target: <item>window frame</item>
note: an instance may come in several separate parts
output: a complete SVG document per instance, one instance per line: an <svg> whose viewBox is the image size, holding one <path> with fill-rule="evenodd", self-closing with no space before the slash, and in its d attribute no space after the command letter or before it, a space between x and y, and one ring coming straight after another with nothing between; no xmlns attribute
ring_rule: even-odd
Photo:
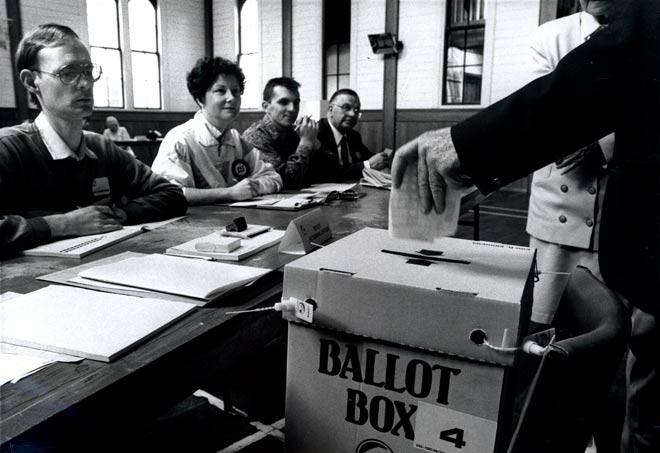
<svg viewBox="0 0 660 453"><path fill-rule="evenodd" d="M160 46L160 33L158 17L158 5L157 0L146 0L153 5L154 11L155 43L156 47L156 51L133 50L130 44L130 17L128 17L129 22L128 39L128 46L130 47L131 63L131 80L133 97L132 95L132 103L133 109L140 110L163 110L162 75L161 57ZM156 55L158 78L158 107L135 107L135 72L133 69L133 55L137 53L141 54ZM127 0L127 10L131 0Z"/></svg>
<svg viewBox="0 0 660 453"><path fill-rule="evenodd" d="M483 0L479 0L481 8L483 19L471 20L470 16L471 10L468 13L467 22L455 24L453 20L454 7L458 0L448 0L446 4L446 21L444 33L443 65L442 82L442 90L441 105L450 107L465 106L480 106L484 100L484 95L483 91L485 75L484 72L485 66L484 62L486 55L486 47L485 43L486 37L486 14L487 2ZM465 101L466 86L465 82L465 68L476 66L466 64L468 36L469 32L474 30L481 30L483 41L481 45L481 51L482 61L480 65L482 69L479 87L479 96L477 100L468 102ZM461 68L463 75L461 87L461 102L448 102L448 96L449 68ZM452 33L463 32L463 60L461 66L448 66L448 60ZM469 0L462 0L467 3L471 6L473 1Z"/></svg>
<svg viewBox="0 0 660 453"><path fill-rule="evenodd" d="M95 109L136 111L163 111L164 107L163 100L163 73L161 53L161 41L159 21L159 9L158 0L147 0L154 8L154 25L156 51L135 50L131 48L130 29L129 4L131 0L114 0L116 9L117 31L118 35L117 40L119 47L94 46L90 45L90 51L94 48L115 50L119 51L120 61L121 85L122 106L98 106L95 101ZM156 56L158 80L158 107L135 107L135 73L133 69L133 54L147 54ZM88 9L91 2L87 0L85 4ZM89 31L90 24L87 19L87 27Z"/></svg>
<svg viewBox="0 0 660 453"><path fill-rule="evenodd" d="M119 55L120 72L121 76L120 80L121 86L121 106L115 106L111 105L103 106L97 106L95 101L94 108L111 109L126 109L126 91L124 53L122 48L121 31L121 25L119 5L120 0L114 0L115 8L115 16L117 28L117 34L116 38L118 47L97 46L90 43L90 54L92 54L94 49L114 50L118 51ZM86 3L86 7L88 8L88 3ZM89 30L89 21L87 24Z"/></svg>

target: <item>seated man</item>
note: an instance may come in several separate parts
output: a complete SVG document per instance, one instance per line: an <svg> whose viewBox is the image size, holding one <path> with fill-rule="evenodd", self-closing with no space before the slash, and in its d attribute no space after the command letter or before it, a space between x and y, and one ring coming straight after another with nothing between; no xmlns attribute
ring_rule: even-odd
<svg viewBox="0 0 660 453"><path fill-rule="evenodd" d="M106 119L106 124L107 128L103 132L103 136L113 141L121 141L130 140L131 138L128 132L125 127L119 125L118 120L113 116L108 116ZM132 149L128 146L120 146L131 154L135 155Z"/></svg>
<svg viewBox="0 0 660 453"><path fill-rule="evenodd" d="M361 178L363 168L371 168L375 170L381 170L390 166L389 155L385 152L374 154L363 144L359 132L353 130L361 116L361 105L359 97L356 92L350 89L340 89L331 96L328 107L327 118L320 121L318 137L325 157L328 153L333 157L315 173L313 182L356 180Z"/></svg>
<svg viewBox="0 0 660 453"><path fill-rule="evenodd" d="M245 84L244 74L237 64L221 57L206 57L198 60L186 78L188 90L200 109L191 120L170 130L164 138L152 167L155 172L161 174L174 183L184 187L184 193L190 205L243 200L279 191L282 186L282 180L272 166L261 159L258 151L243 140L237 130L230 127L240 112L241 98Z"/></svg>
<svg viewBox="0 0 660 453"><path fill-rule="evenodd" d="M70 28L55 24L45 24L26 34L19 44L15 59L20 79L32 99L42 111L33 123L0 129L0 254L26 249L63 237L99 233L120 229L123 224L151 222L185 214L187 205L181 189L154 174L145 166L99 134L83 131L83 119L91 115L93 108L93 84L101 77L101 67L92 63L87 48Z"/></svg>
<svg viewBox="0 0 660 453"><path fill-rule="evenodd" d="M305 116L297 121L300 105L299 83L292 78L281 77L269 80L264 88L262 106L266 113L261 121L253 123L242 135L243 139L261 151L260 155L264 161L271 163L282 177L285 189L297 189L309 185L310 168L315 151L319 146L317 139L317 122Z"/></svg>

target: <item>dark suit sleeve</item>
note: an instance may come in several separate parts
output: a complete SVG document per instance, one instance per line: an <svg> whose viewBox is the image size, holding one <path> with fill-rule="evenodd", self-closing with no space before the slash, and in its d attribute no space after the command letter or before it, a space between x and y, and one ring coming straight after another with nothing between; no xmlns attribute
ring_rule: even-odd
<svg viewBox="0 0 660 453"><path fill-rule="evenodd" d="M471 176L481 191L488 193L595 141L613 131L625 107L625 98L630 87L630 76L640 69L634 65L638 59L634 54L640 47L638 40L631 31L632 18L627 16L627 20L612 25L567 55L553 72L530 83L506 98L453 127L451 131L463 172Z"/></svg>

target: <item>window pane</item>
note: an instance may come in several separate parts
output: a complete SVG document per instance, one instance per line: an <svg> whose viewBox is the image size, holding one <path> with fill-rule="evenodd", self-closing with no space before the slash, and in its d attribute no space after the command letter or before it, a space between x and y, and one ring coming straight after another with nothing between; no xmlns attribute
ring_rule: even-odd
<svg viewBox="0 0 660 453"><path fill-rule="evenodd" d="M445 91L445 102L449 104L458 104L462 103L463 68L447 68Z"/></svg>
<svg viewBox="0 0 660 453"><path fill-rule="evenodd" d="M462 66L464 63L465 53L463 49L465 44L465 33L464 29L459 31L455 31L450 33L448 37L447 63L448 67Z"/></svg>
<svg viewBox="0 0 660 453"><path fill-rule="evenodd" d="M90 45L95 46L119 48L118 33L118 26L117 5L116 0L87 0L87 16Z"/></svg>
<svg viewBox="0 0 660 453"><path fill-rule="evenodd" d="M159 63L157 54L136 52L132 52L133 85L134 105L137 108L160 108L160 94Z"/></svg>
<svg viewBox="0 0 660 453"><path fill-rule="evenodd" d="M147 0L130 0L128 8L129 12L129 26L131 49L135 51L158 52L157 42L156 13L155 7Z"/></svg>
<svg viewBox="0 0 660 453"><path fill-rule="evenodd" d="M338 77L333 75L331 75L326 77L326 89L327 97L331 96L338 88L337 89L338 81Z"/></svg>
<svg viewBox="0 0 660 453"><path fill-rule="evenodd" d="M337 63L338 59L337 52L337 45L331 45L326 48L326 53L325 57L326 63L326 75L332 75L337 74Z"/></svg>
<svg viewBox="0 0 660 453"><path fill-rule="evenodd" d="M119 50L91 47L91 55L92 61L102 67L102 76L94 85L94 104L98 107L123 107L123 85L121 65L121 56Z"/></svg>
<svg viewBox="0 0 660 453"><path fill-rule="evenodd" d="M260 107L261 102L262 88L259 84L260 76L260 59L258 54L251 54L249 55L242 55L241 58L240 65L246 78L245 90L241 100L242 108L249 109L256 109Z"/></svg>
<svg viewBox="0 0 660 453"><path fill-rule="evenodd" d="M346 74L350 72L350 47L349 43L339 44L339 73Z"/></svg>
<svg viewBox="0 0 660 453"><path fill-rule="evenodd" d="M348 88L350 88L350 76L346 75L341 75L339 77L337 89Z"/></svg>
<svg viewBox="0 0 660 453"><path fill-rule="evenodd" d="M257 4L256 0L247 0L242 7L240 15L241 31L241 45L240 49L242 54L253 53L257 53L260 51L258 31L259 29Z"/></svg>

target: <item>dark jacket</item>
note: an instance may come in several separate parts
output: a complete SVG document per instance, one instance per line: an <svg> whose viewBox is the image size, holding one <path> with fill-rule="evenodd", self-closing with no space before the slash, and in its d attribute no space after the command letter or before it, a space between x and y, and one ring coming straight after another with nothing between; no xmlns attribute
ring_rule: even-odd
<svg viewBox="0 0 660 453"><path fill-rule="evenodd" d="M660 33L660 10L657 0L629 0L625 2L612 2L617 9L613 13L608 28L595 34L591 39L563 58L554 72L532 82L511 95L452 128L452 135L463 171L472 177L481 191L488 193L612 132L616 132L616 143L604 202L600 240L600 267L606 283L644 311L660 315Z"/></svg>
<svg viewBox="0 0 660 453"><path fill-rule="evenodd" d="M350 165L345 165L340 168L337 148L338 144L335 140L332 130L326 118L319 120L318 138L321 144L322 158L325 161L323 166L319 169L315 164L314 178L314 182L321 182L351 180L357 180L361 178L364 166L363 161L368 160L373 154L362 142L361 136L358 131L352 130L346 133L347 141L352 161Z"/></svg>

